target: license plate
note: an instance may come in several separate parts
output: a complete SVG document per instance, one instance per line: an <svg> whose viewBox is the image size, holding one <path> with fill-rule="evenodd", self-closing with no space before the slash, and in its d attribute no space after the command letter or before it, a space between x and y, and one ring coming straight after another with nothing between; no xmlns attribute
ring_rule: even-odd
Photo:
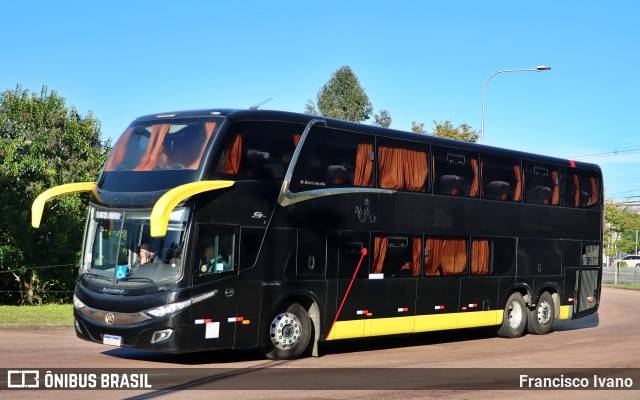
<svg viewBox="0 0 640 400"><path fill-rule="evenodd" d="M122 340L121 336L109 335L105 334L104 336L103 334L103 344L113 346L121 347L122 345Z"/></svg>

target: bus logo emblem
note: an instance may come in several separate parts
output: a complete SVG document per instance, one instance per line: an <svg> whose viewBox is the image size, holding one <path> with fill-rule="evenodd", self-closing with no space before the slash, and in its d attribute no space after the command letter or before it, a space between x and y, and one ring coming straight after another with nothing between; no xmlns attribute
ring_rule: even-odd
<svg viewBox="0 0 640 400"><path fill-rule="evenodd" d="M107 313L105 317L105 322L110 325L112 325L115 321L115 315L112 313Z"/></svg>

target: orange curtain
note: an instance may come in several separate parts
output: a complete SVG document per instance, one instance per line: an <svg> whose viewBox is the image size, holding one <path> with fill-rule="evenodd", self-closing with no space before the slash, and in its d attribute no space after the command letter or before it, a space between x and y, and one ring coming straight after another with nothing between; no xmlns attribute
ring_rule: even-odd
<svg viewBox="0 0 640 400"><path fill-rule="evenodd" d="M597 190L596 178L592 177L590 178L591 190L591 205L594 205L598 203Z"/></svg>
<svg viewBox="0 0 640 400"><path fill-rule="evenodd" d="M357 186L372 187L372 174L373 164L371 158L372 148L372 144L359 144L357 148L356 157L356 162L354 178L354 185Z"/></svg>
<svg viewBox="0 0 640 400"><path fill-rule="evenodd" d="M435 165L436 167L435 160L435 155L432 154L432 162L431 166L432 170L432 188L435 183L436 175Z"/></svg>
<svg viewBox="0 0 640 400"><path fill-rule="evenodd" d="M479 177L478 164L476 159L471 159L470 161L471 167L473 170L474 176L471 187L469 195L472 197L476 197L478 193L479 187Z"/></svg>
<svg viewBox="0 0 640 400"><path fill-rule="evenodd" d="M444 241L442 261L443 273L445 275L459 275L463 273L466 267L466 241L463 239L449 239Z"/></svg>
<svg viewBox="0 0 640 400"><path fill-rule="evenodd" d="M242 154L243 136L241 133L237 133L231 142L227 146L225 150L225 158L223 168L223 172L226 174L236 175L238 173L241 161Z"/></svg>
<svg viewBox="0 0 640 400"><path fill-rule="evenodd" d="M471 275L487 275L489 271L489 259L490 253L489 248L489 244L488 240L475 240L472 242L471 269Z"/></svg>
<svg viewBox="0 0 640 400"><path fill-rule="evenodd" d="M520 166L518 165L514 165L514 172L516 179L516 186L514 196L514 201L519 201L521 196L522 191L522 187L520 170Z"/></svg>
<svg viewBox="0 0 640 400"><path fill-rule="evenodd" d="M574 206L576 207L580 207L581 194L580 189L580 185L579 178L577 174L573 174L573 181L575 189L574 196Z"/></svg>
<svg viewBox="0 0 640 400"><path fill-rule="evenodd" d="M295 134L293 135L294 145L297 146L301 138L301 134Z"/></svg>
<svg viewBox="0 0 640 400"><path fill-rule="evenodd" d="M134 171L151 171L156 166L161 154L162 154L164 139L169 130L170 126L169 124L163 124L161 125L153 125L150 139L145 152L140 162L134 169Z"/></svg>
<svg viewBox="0 0 640 400"><path fill-rule="evenodd" d="M217 124L216 122L205 122L205 134L206 132L205 138L199 153L197 157L192 164L184 166L187 169L197 169L202 159L202 156L209 141L211 136Z"/></svg>
<svg viewBox="0 0 640 400"><path fill-rule="evenodd" d="M442 261L444 240L439 239L435 239L429 238L426 242L428 253L424 258L424 275L440 275L441 273L440 269Z"/></svg>
<svg viewBox="0 0 640 400"><path fill-rule="evenodd" d="M122 162L126 153L129 143L132 134L134 129L131 127L126 130L117 142L105 166L105 171L111 171L115 170L118 165Z"/></svg>
<svg viewBox="0 0 640 400"><path fill-rule="evenodd" d="M374 256L373 273L381 273L384 264L384 260L386 255L387 248L386 237L375 237L374 242Z"/></svg>
<svg viewBox="0 0 640 400"><path fill-rule="evenodd" d="M400 159L398 149L382 146L378 148L378 156L380 187L390 189L402 189L404 186L404 179L402 171L402 160Z"/></svg>
<svg viewBox="0 0 640 400"><path fill-rule="evenodd" d="M422 247L422 239L416 236L413 240L413 253L412 276L420 276L420 259Z"/></svg>
<svg viewBox="0 0 640 400"><path fill-rule="evenodd" d="M419 192L425 192L425 184L428 171L427 156L425 152L405 149L397 149L400 155L402 161L404 182L407 190Z"/></svg>
<svg viewBox="0 0 640 400"><path fill-rule="evenodd" d="M551 202L552 205L557 205L559 202L559 182L558 180L559 176L557 172L558 171L551 171L551 176L553 183L552 201Z"/></svg>

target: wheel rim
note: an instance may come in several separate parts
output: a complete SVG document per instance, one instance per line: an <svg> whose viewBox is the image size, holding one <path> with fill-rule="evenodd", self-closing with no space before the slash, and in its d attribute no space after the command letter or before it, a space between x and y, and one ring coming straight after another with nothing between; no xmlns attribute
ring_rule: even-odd
<svg viewBox="0 0 640 400"><path fill-rule="evenodd" d="M285 350L293 348L300 340L301 334L300 321L293 313L281 313L276 316L271 323L270 332L270 338L273 345L278 349Z"/></svg>
<svg viewBox="0 0 640 400"><path fill-rule="evenodd" d="M515 301L512 301L509 306L508 313L508 323L510 327L514 329L518 328L522 320L523 310L519 302Z"/></svg>
<svg viewBox="0 0 640 400"><path fill-rule="evenodd" d="M551 318L551 306L548 302L544 301L540 303L539 302L537 309L537 317L539 324L543 325L547 325L550 322Z"/></svg>

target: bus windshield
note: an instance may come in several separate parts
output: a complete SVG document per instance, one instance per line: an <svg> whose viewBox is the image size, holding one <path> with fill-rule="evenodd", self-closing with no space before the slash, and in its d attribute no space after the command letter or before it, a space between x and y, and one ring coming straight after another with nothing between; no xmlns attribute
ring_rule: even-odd
<svg viewBox="0 0 640 400"><path fill-rule="evenodd" d="M183 252L188 210L184 208L178 208L171 213L167 233L163 238L151 238L149 227L150 212L140 212L105 210L91 208L87 230L85 247L81 273L88 273L92 276L98 275L114 282L127 282L143 284L174 281L182 276Z"/></svg>
<svg viewBox="0 0 640 400"><path fill-rule="evenodd" d="M105 166L105 171L148 171L174 169L194 170L198 169L207 144L220 124L220 118L215 118L207 121L197 120L159 120L133 124L126 130L117 142Z"/></svg>

